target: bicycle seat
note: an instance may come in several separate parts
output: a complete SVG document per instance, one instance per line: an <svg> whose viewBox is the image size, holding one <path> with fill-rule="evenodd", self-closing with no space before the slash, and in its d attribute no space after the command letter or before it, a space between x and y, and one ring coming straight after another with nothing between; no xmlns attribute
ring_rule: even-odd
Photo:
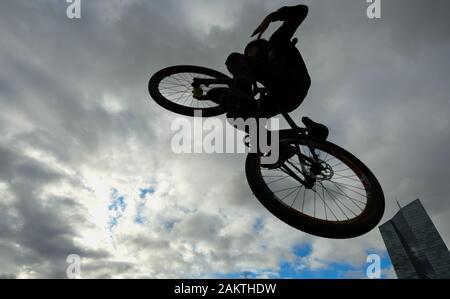
<svg viewBox="0 0 450 299"><path fill-rule="evenodd" d="M309 136L313 139L322 140L326 140L329 134L329 130L325 125L315 122L308 117L303 117L302 120L303 124L309 129L311 130L311 132Z"/></svg>

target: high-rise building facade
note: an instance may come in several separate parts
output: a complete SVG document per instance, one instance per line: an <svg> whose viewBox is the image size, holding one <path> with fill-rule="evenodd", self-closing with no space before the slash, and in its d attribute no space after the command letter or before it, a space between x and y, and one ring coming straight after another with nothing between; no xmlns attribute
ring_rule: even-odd
<svg viewBox="0 0 450 299"><path fill-rule="evenodd" d="M392 219L379 227L397 276L400 279L437 279L450 278L450 253L447 247L419 199L417 199L401 209Z"/></svg>

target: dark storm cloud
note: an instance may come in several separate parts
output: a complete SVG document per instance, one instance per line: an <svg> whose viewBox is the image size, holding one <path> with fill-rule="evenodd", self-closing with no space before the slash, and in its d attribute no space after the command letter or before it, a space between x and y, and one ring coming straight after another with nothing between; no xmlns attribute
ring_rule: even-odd
<svg viewBox="0 0 450 299"><path fill-rule="evenodd" d="M128 50L133 46L140 51L143 47L124 39L134 37L127 34L118 34L114 24L102 22L101 5L86 2L86 21L72 22L65 17L65 6L58 1L42 2L38 5L29 1L18 1L13 5L8 2L6 9L2 9L2 34L5 40L12 39L2 47L3 72L9 76L3 78L9 89L16 91L16 97L4 96L4 108L25 115L29 120L39 124L41 128L34 138L40 142L54 145L51 151L57 154L59 158L71 159L71 163L85 159L84 153L98 151L101 144L108 143L116 136L124 137L132 135L141 135L151 139L151 129L144 131L140 129L147 127L144 109L136 109L143 113L138 117L129 112L129 106L137 105L141 107L144 105L145 82L148 76L148 67L137 68L145 57L135 57L133 51ZM123 102L124 110L117 115L111 115L100 105L103 92L108 90L112 93L122 93L129 98L129 102ZM73 141L81 141L82 149L75 150L69 154L65 150L81 145ZM136 60L134 67L125 61ZM114 90L120 81L121 90ZM126 84L123 78L129 78ZM141 42L149 44L149 40ZM58 138L62 136L70 138Z"/></svg>
<svg viewBox="0 0 450 299"><path fill-rule="evenodd" d="M18 177L24 180L28 180L37 185L44 183L50 182L56 179L60 176L41 163L27 157L19 155L15 152L7 148L0 144L0 176L4 181L8 181L14 184L15 180L14 179Z"/></svg>
<svg viewBox="0 0 450 299"><path fill-rule="evenodd" d="M384 5L385 17L389 23L392 30L393 45L406 54L420 50L424 47L434 46L438 47L449 42L449 38L450 21L448 17L448 12L450 8L450 3L444 0L432 1L411 1L404 0L400 1L387 1Z"/></svg>
<svg viewBox="0 0 450 299"><path fill-rule="evenodd" d="M0 146L0 178L8 184L10 192L7 204L0 202L0 243L3 248L0 258L0 265L6 260L13 261L17 267L29 267L47 274L43 276L64 278L67 265L65 260L68 254L77 254L89 258L103 258L109 255L105 252L88 250L75 244L73 238L79 235L72 227L71 221L75 220L79 223L86 223L87 220L76 215L74 220L70 214L81 208L72 198L50 198L45 204L38 195L42 188L53 181L64 179L62 175L51 170L44 164Z"/></svg>
<svg viewBox="0 0 450 299"><path fill-rule="evenodd" d="M100 260L96 261L82 265L83 271L98 273L94 278L97 279L108 279L113 278L113 273L124 273L128 272L131 273L136 272L135 265L131 263L112 261L114 260L106 260L108 259Z"/></svg>
<svg viewBox="0 0 450 299"><path fill-rule="evenodd" d="M87 221L83 218L73 219L76 215L69 217L64 213L72 209L76 202L69 198L52 198L45 206L37 195L42 188L54 181L63 179L63 175L56 173L43 164L19 154L22 149L38 149L75 168L109 147L115 147L133 136L139 140L152 139L153 123L147 122L149 116L147 108L148 96L146 89L149 72L179 53L181 47L193 48L187 29L178 27L180 22L174 22L172 4L161 1L153 2L148 6L138 2L123 13L122 22L117 22L106 9L111 2L96 1L83 3L83 22L69 21L65 15L66 4L59 1L17 1L2 3L0 22L3 42L0 51L2 58L1 88L0 92L3 111L1 118L3 136L16 148L17 152L1 147L1 177L14 199L11 206L2 206L0 231L5 248L2 252L3 257L11 262L12 273L25 266L37 273L38 277L65 277L65 257L73 252L87 258L101 259L108 255L103 252L93 252L76 245L73 240L80 233L73 229L71 223L81 224ZM112 115L102 106L103 91L125 97L121 99L122 110ZM23 116L33 129L12 134L16 129L7 117ZM168 40L158 43L160 36L169 36ZM21 247L22 251L14 250L14 243ZM122 266L117 271L126 271Z"/></svg>

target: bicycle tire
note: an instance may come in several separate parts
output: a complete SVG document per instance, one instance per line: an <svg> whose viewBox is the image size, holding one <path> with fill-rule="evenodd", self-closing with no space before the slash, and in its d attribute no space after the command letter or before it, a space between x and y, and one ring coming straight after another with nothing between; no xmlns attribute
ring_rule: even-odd
<svg viewBox="0 0 450 299"><path fill-rule="evenodd" d="M211 107L194 107L186 106L182 104L174 102L173 100L161 93L160 87L165 79L178 74L195 74L212 78L223 79L229 78L228 76L220 72L208 68L190 65L181 65L165 68L159 71L152 76L149 82L148 87L149 92L154 101L162 107L177 114L188 116L196 116L195 112L200 110L203 117L208 117L217 116L225 113L216 103ZM181 88L186 88L186 91L179 91L180 93L184 93L186 97L190 96L192 100L196 100L192 96L192 91L188 81L183 79L186 85L182 86L180 82ZM172 91L175 88L171 85Z"/></svg>
<svg viewBox="0 0 450 299"><path fill-rule="evenodd" d="M384 213L385 204L383 191L378 181L373 173L360 160L350 153L342 148L328 141L312 141L311 139L310 143L314 148L326 151L348 163L347 166L351 167L365 183L367 195L367 203L364 210L358 217L345 221L331 221L315 218L293 209L281 201L268 186L262 175L261 168L261 155L257 153L249 153L246 160L246 174L249 185L254 194L264 207L281 220L287 224L295 228L312 235L328 238L337 239L343 239L354 238L365 234L374 228L380 221ZM306 142L300 137L288 139L291 144L296 143L303 146Z"/></svg>

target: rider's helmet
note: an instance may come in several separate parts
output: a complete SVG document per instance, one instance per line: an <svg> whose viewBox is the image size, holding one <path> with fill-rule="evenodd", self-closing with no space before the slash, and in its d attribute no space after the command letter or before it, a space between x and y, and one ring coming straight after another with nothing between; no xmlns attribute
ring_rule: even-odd
<svg viewBox="0 0 450 299"><path fill-rule="evenodd" d="M258 39L252 41L246 46L244 54L248 56L254 57L261 60L267 60L270 49L268 40L262 39Z"/></svg>

